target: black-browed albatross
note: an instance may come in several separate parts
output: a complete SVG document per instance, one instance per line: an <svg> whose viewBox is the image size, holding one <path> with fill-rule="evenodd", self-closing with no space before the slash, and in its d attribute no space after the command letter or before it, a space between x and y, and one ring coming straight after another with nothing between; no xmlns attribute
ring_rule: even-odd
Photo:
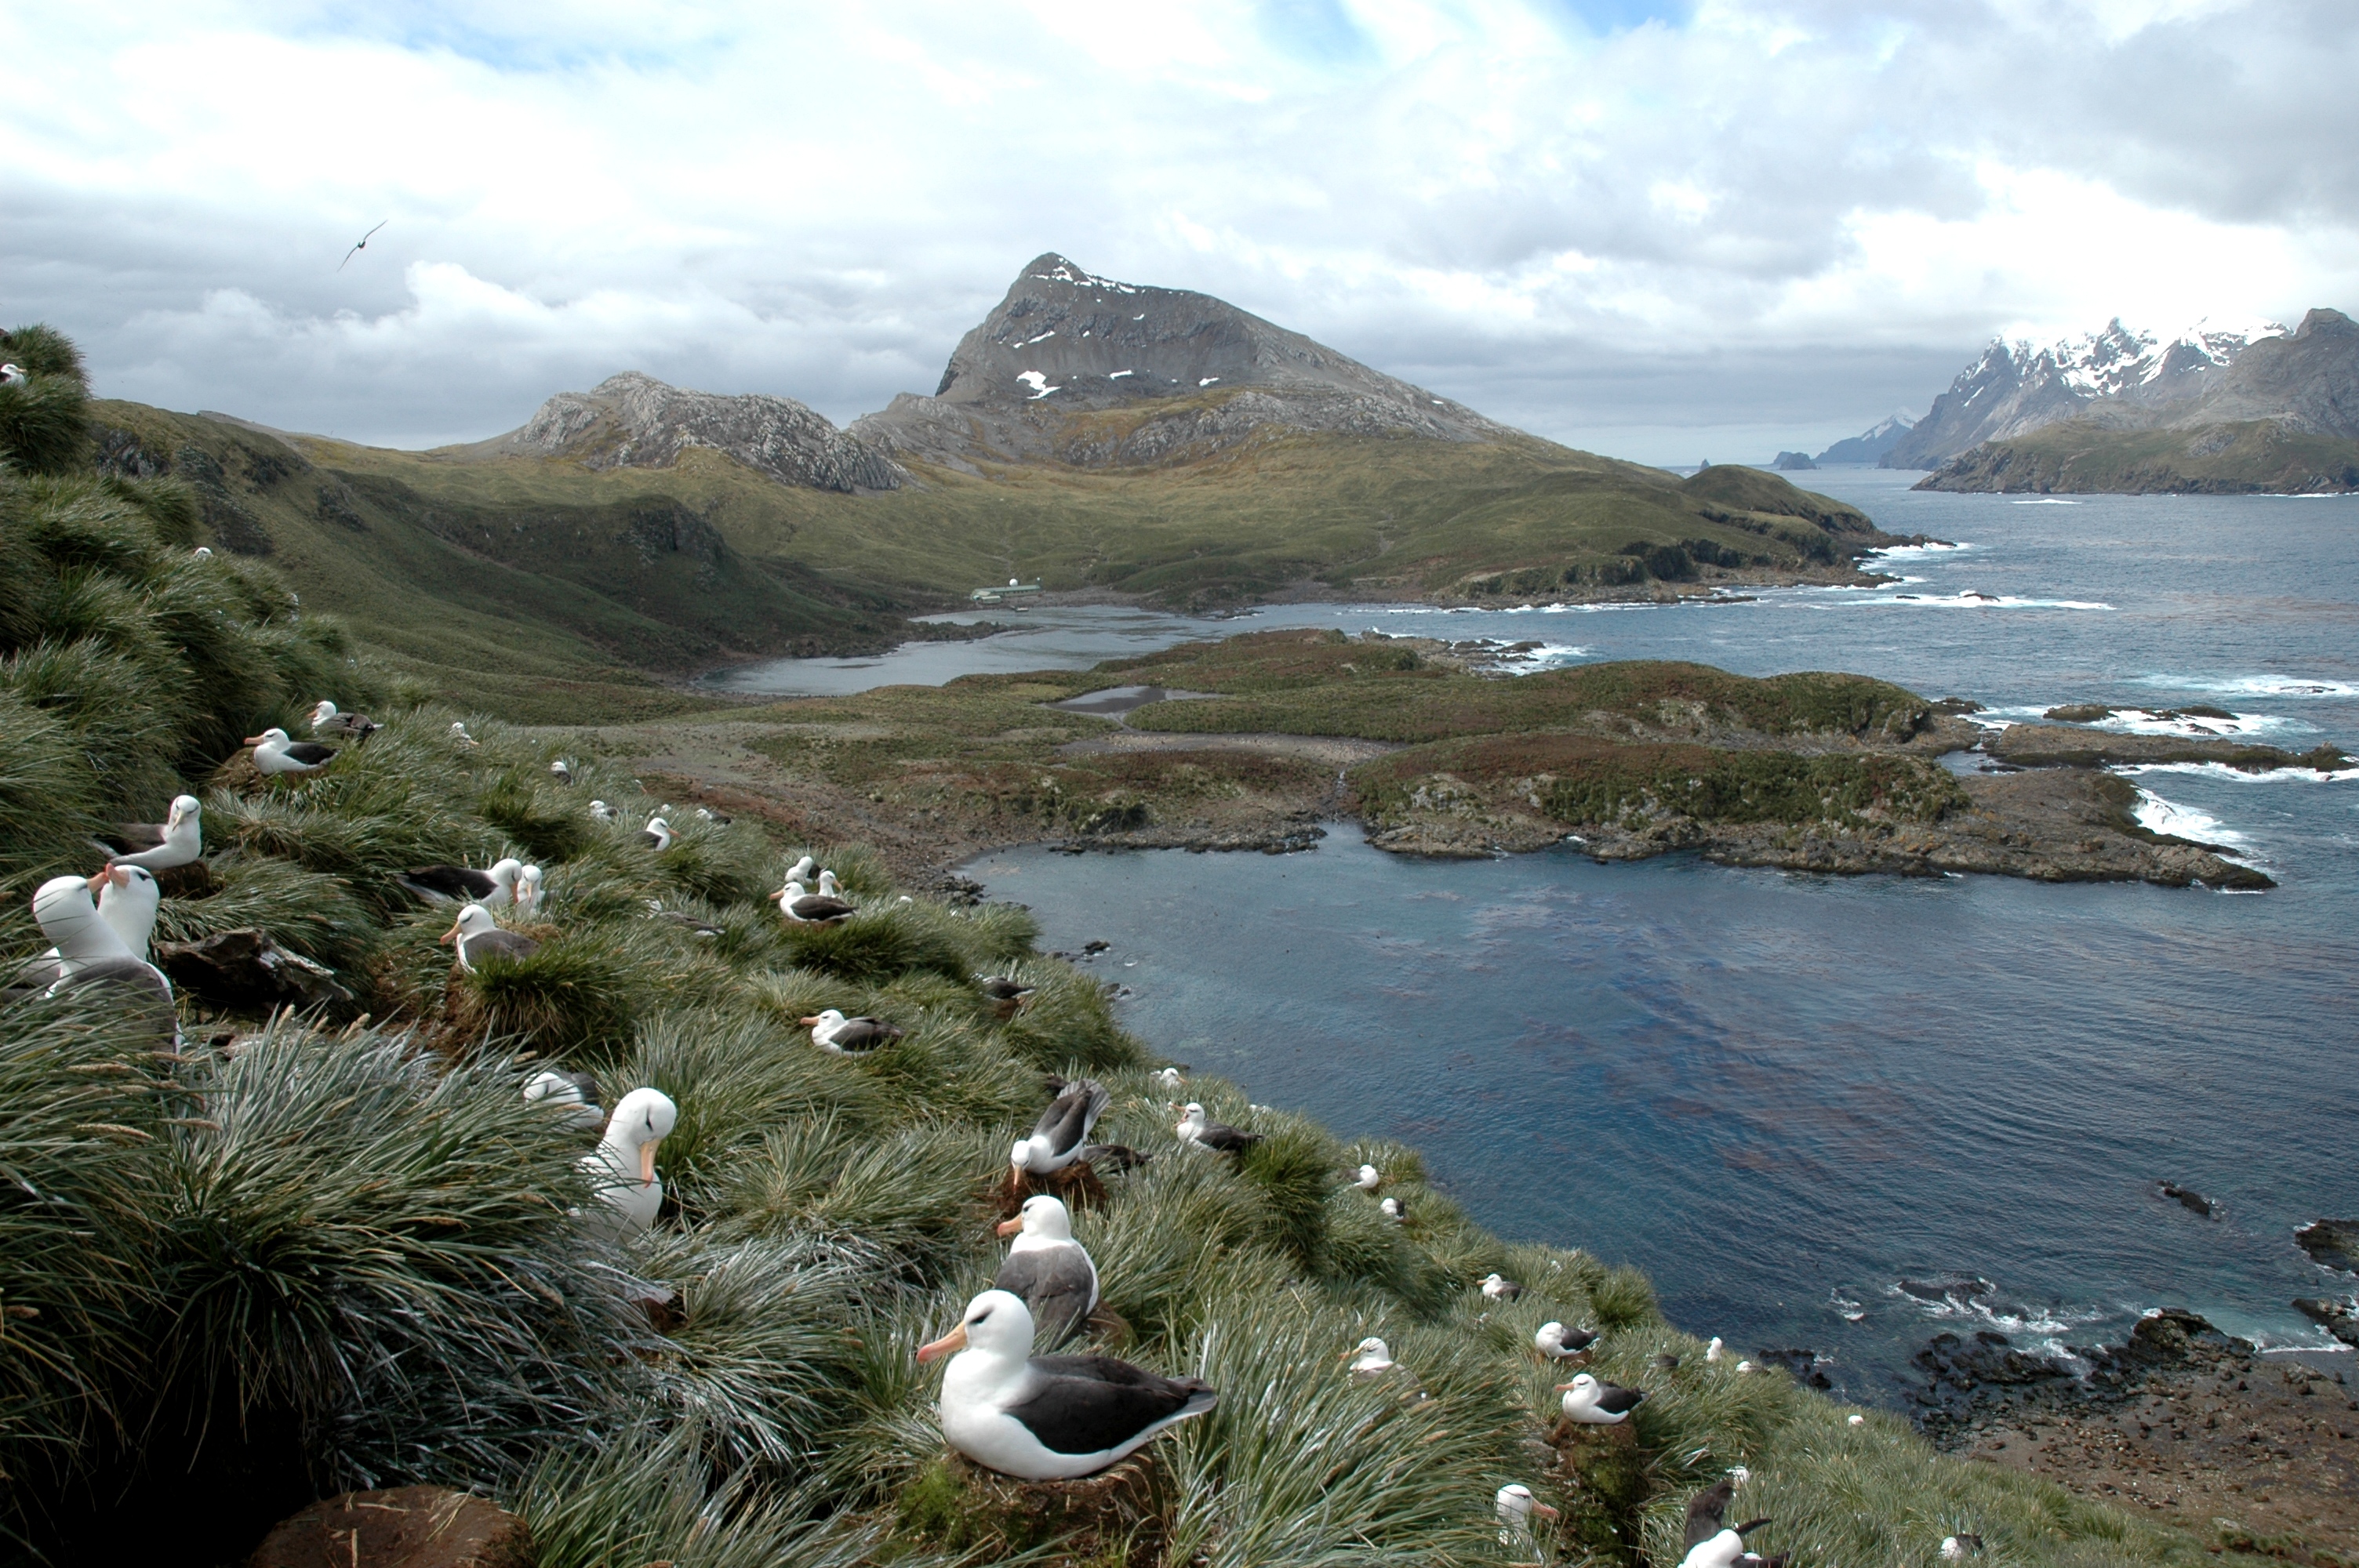
<svg viewBox="0 0 2359 1568"><path fill-rule="evenodd" d="M921 1363L950 1355L940 1402L941 1429L949 1444L975 1464L1025 1480L1067 1479L1095 1474L1127 1457L1168 1426L1213 1408L1217 1392L1197 1379L1169 1379L1103 1355L1032 1357L1035 1325L1022 1299L995 1288L973 1297L957 1328L917 1350Z"/></svg>
<svg viewBox="0 0 2359 1568"><path fill-rule="evenodd" d="M192 863L201 857L201 805L196 796L184 794L173 798L163 823L118 823L114 833L101 837L113 864L140 867L150 871L173 869Z"/></svg>
<svg viewBox="0 0 2359 1568"><path fill-rule="evenodd" d="M1041 1113L1031 1134L1011 1145L1011 1166L1016 1171L1048 1175L1078 1161L1095 1124L1112 1100L1111 1092L1094 1080L1085 1077L1062 1083L1050 1105Z"/></svg>
<svg viewBox="0 0 2359 1568"><path fill-rule="evenodd" d="M258 771L266 775L300 774L318 771L334 760L338 750L314 741L296 741L282 729L272 727L257 736L247 737L244 743L254 748L254 762Z"/></svg>
<svg viewBox="0 0 2359 1568"><path fill-rule="evenodd" d="M1070 1215L1063 1202L1049 1195L1035 1195L1025 1201L1018 1216L996 1227L997 1235L1016 1237L995 1277L993 1287L1022 1298L1034 1319L1038 1341L1049 1349L1061 1346L1078 1333L1099 1302L1099 1275L1087 1251L1072 1237Z"/></svg>

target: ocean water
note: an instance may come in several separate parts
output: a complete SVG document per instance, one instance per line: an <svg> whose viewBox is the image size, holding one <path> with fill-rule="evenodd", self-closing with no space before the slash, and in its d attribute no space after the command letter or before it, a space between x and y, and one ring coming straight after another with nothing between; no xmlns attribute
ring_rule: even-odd
<svg viewBox="0 0 2359 1568"><path fill-rule="evenodd" d="M1056 947L1102 937L1125 1023L1169 1054L1354 1133L1397 1136L1423 1149L1438 1179L1488 1226L1646 1268L1675 1322L1745 1349L1810 1347L1855 1398L1896 1398L1915 1349L1940 1328L1996 1328L2030 1346L2116 1340L2147 1307L2182 1304L2274 1347L2328 1346L2289 1300L2354 1287L2312 1267L2290 1238L2305 1220L2359 1211L2359 781L2188 767L2138 774L2150 823L2234 846L2283 885L2250 896L2131 886L2040 886L2001 878L1838 879L1720 868L1686 858L1602 867L1567 850L1490 862L1416 863L1367 849L1348 824L1302 856L1003 852L973 864L993 895L1029 903ZM2005 718L2090 699L2151 711L2200 701L2236 714L2210 727L2303 750L2326 740L2359 752L2359 499L1957 496L1908 492L1911 475L1835 470L1807 477L1898 531L1951 543L1886 557L1902 582L1872 590L1779 590L1737 605L1447 611L1408 606L1290 606L1215 623L1133 611L1062 612L1011 636L923 648L930 670L1071 666L1185 638L1292 623L1540 643L1536 665L1634 657L1691 658L1748 674L1845 668L1983 701ZM2213 1221L2156 1195L2169 1179L2225 1205ZM942 679L886 659L825 678Z"/></svg>

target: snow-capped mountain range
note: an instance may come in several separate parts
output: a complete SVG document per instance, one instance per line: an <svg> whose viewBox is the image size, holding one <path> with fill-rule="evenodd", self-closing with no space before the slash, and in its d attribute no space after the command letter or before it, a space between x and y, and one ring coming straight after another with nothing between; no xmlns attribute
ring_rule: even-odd
<svg viewBox="0 0 2359 1568"><path fill-rule="evenodd" d="M1888 468L1931 468L1987 440L2008 438L2074 416L2099 398L2154 406L2201 395L2253 342L2288 335L2284 324L2267 320L2199 322L2169 337L2129 329L2117 318L2098 332L2041 347L2027 340L1995 339L1934 404L1923 420L1892 445L1879 461Z"/></svg>

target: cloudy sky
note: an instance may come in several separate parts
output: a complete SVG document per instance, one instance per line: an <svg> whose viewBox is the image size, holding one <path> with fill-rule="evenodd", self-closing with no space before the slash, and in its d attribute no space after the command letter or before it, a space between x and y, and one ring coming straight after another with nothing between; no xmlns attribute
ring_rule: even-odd
<svg viewBox="0 0 2359 1568"><path fill-rule="evenodd" d="M0 7L0 320L50 319L85 344L101 393L401 446L476 438L519 425L544 395L634 367L701 389L788 394L841 420L934 384L951 347L1035 254L1055 248L1101 275L1208 291L1540 434L1642 460L1760 460L1926 404L1991 334L2077 335L2115 315L2153 329L2359 302L2359 29L2352 0L1186 0L1147 5L588 0L422 5L86 1ZM348 245L382 219L377 238L339 270Z"/></svg>

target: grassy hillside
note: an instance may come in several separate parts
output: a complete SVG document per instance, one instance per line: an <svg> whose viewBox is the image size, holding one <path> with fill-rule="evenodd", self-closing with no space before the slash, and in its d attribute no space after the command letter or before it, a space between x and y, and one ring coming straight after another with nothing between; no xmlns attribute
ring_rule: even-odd
<svg viewBox="0 0 2359 1568"><path fill-rule="evenodd" d="M270 558L314 607L334 611L403 670L523 719L639 717L690 705L653 678L756 656L853 649L912 634L901 614L962 603L970 589L1012 578L1204 607L1288 592L1456 598L1671 591L1676 585L1835 573L1882 535L1856 511L1747 469L1713 470L1690 480L1524 438L1494 444L1277 434L1209 460L1112 472L1036 464L976 475L932 469L897 492L854 496L784 485L713 452L691 449L673 468L593 470L573 461L452 451L414 454L262 432L230 422L107 401L94 405L101 458L114 472L179 477L199 496L201 537L224 550Z"/></svg>
<svg viewBox="0 0 2359 1568"><path fill-rule="evenodd" d="M2075 419L2011 439L1986 443L1953 459L1919 484L1919 489L2082 493L2298 493L2359 490L2359 441L2288 430L2275 421L2252 421L2195 429L2118 430Z"/></svg>
<svg viewBox="0 0 2359 1568"><path fill-rule="evenodd" d="M25 879L92 862L74 844L86 822L187 786L203 791L210 869L164 900L162 935L256 930L333 972L345 995L306 1015L269 1016L184 979L176 1050L101 989L0 1002L0 1463L14 1546L53 1562L237 1560L276 1519L339 1488L429 1480L495 1497L527 1519L535 1568L1037 1562L1092 1567L1507 1562L1490 1512L1494 1488L1520 1480L1566 1513L1540 1540L1546 1561L1669 1568L1687 1499L1740 1463L1752 1470L1738 1507L1777 1521L1757 1542L1810 1563L1925 1563L1944 1533L1972 1529L2005 1563L2192 1568L2209 1559L2194 1540L2026 1477L1940 1458L1898 1421L1847 1412L1776 1370L1742 1373L1661 1319L1644 1279L1586 1252L1506 1241L1476 1227L1402 1146L1351 1141L1202 1076L1186 1093L1266 1140L1241 1162L1179 1147L1151 1054L1115 1025L1103 983L1038 953L1022 911L902 897L861 850L826 852L863 910L842 927L789 927L762 902L797 845L694 818L660 855L637 844L633 825L657 805L617 769L575 750L570 786L547 771L566 741L477 719L478 747L453 742L445 708L408 708L314 778L265 780L228 757L231 735L309 698L336 633L314 614L295 626L269 568L189 558L185 492L0 472L10 584L6 756L49 759L0 794L0 862L17 869L0 933L9 960L35 953ZM1105 1287L1101 1347L1215 1385L1222 1400L1109 1484L1018 1489L946 1457L914 1346L942 1331L996 1266L1008 1140L1046 1103L1048 1074L1094 1073L1115 1096L1100 1134L1148 1152L1144 1168L1068 1188ZM576 1164L588 1141L522 1098L527 1076L554 1060L594 1074L608 1105L634 1086L660 1087L681 1110L659 1153L665 1210L645 1238L611 1242L574 1216L601 1203ZM510 852L549 868L549 904L521 922L539 951L465 972L434 941L450 914L414 904L394 878L408 864ZM1651 1396L1622 1433L1562 1431L1530 1333L1547 1317L1603 1329L1593 1368ZM819 1054L792 1021L823 1005L891 1018L908 1036L864 1059ZM147 663L100 699L24 684L60 651ZM1386 1336L1419 1387L1353 1382L1337 1356L1368 1333ZM1002 1020L970 981L987 969L1037 985L1030 1006ZM1528 1286L1504 1306L1475 1288L1495 1269ZM1344 1183L1361 1160L1384 1173L1381 1195ZM624 808L620 826L587 816L592 793Z"/></svg>

